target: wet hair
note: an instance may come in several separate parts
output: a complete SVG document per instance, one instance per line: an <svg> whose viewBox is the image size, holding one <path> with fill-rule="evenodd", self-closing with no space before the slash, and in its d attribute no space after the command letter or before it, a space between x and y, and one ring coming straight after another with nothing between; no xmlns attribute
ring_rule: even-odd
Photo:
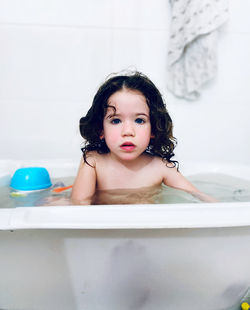
<svg viewBox="0 0 250 310"><path fill-rule="evenodd" d="M172 167L177 166L178 169L178 162L171 159L174 155L173 151L177 143L176 139L173 136L173 126L171 118L167 110L161 94L151 80L146 76L140 72L136 71L120 75L111 76L101 85L94 97L92 105L86 115L80 119L80 130L81 136L85 139L85 143L82 149L84 161L88 163L86 158L89 151L96 151L100 154L110 153L110 151L105 142L105 140L100 138L103 130L103 119L109 106L108 101L111 95L123 89L133 90L141 92L145 98L150 111L151 130L154 137L150 139L150 143L144 153L160 157L170 163L172 163Z"/></svg>

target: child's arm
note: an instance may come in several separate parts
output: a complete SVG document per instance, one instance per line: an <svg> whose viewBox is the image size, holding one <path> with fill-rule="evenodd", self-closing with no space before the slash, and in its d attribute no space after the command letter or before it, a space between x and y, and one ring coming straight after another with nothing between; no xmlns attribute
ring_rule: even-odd
<svg viewBox="0 0 250 310"><path fill-rule="evenodd" d="M95 162L94 158L90 157L87 158L89 165L82 160L84 159L81 160L77 175L74 183L72 189L72 193L71 198L73 202L73 203L86 204L91 204L91 199L95 192L96 186L96 177Z"/></svg>
<svg viewBox="0 0 250 310"><path fill-rule="evenodd" d="M165 185L178 189L183 190L191 194L196 197L202 201L207 202L216 202L218 201L214 198L200 191L190 182L178 171L176 167L166 167L167 170L164 176L163 181Z"/></svg>

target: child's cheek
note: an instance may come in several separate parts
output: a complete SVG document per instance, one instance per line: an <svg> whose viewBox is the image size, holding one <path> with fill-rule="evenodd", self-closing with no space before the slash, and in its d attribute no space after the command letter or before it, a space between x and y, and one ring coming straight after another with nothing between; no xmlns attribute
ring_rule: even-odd
<svg viewBox="0 0 250 310"><path fill-rule="evenodd" d="M116 132L112 132L112 134L110 136L110 142L113 143L113 144L118 142L119 140L120 135Z"/></svg>
<svg viewBox="0 0 250 310"><path fill-rule="evenodd" d="M116 143L119 139L120 135L118 130L115 128L111 128L113 129L108 130L105 135L106 139L107 141L108 139L108 142L112 144Z"/></svg>

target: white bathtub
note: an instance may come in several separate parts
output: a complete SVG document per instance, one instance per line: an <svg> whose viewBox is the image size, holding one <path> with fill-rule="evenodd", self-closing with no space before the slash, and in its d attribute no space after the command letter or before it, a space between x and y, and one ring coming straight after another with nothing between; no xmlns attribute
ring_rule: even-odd
<svg viewBox="0 0 250 310"><path fill-rule="evenodd" d="M233 203L152 205L82 206L34 207L10 209L0 208L0 309L25 310L129 310L134 309L157 310L177 309L202 310L212 310L227 309L238 304L250 285L250 202ZM70 162L26 162L0 161L0 176L3 183L9 181L12 173L20 166L38 165L46 167L52 177L68 176L76 174L77 164ZM183 169L183 175L195 174L199 172L219 172L250 179L250 168L246 166L238 166L234 169L228 165L204 165L192 164Z"/></svg>

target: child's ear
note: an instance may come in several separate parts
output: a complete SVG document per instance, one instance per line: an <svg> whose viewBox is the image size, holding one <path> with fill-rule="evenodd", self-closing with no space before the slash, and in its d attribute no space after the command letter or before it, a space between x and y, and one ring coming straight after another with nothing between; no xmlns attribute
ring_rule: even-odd
<svg viewBox="0 0 250 310"><path fill-rule="evenodd" d="M100 137L101 140L104 139L104 134L103 130L102 130L99 137Z"/></svg>
<svg viewBox="0 0 250 310"><path fill-rule="evenodd" d="M151 134L150 138L152 139L155 138L155 135Z"/></svg>

